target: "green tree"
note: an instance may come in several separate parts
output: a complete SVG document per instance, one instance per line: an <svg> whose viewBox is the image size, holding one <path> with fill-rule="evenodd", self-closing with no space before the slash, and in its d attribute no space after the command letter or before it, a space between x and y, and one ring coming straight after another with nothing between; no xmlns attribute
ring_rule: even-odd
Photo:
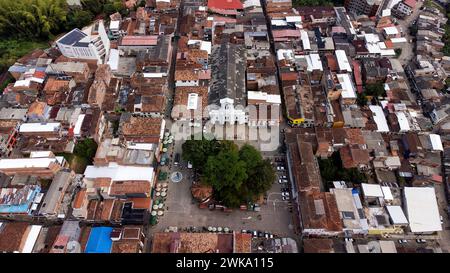
<svg viewBox="0 0 450 273"><path fill-rule="evenodd" d="M91 138L87 138L77 143L74 148L73 154L78 155L76 156L82 157L89 161L91 164L93 157L94 159L97 149L97 143Z"/></svg>
<svg viewBox="0 0 450 273"><path fill-rule="evenodd" d="M54 34L59 33L64 30L65 26L68 9L67 4L65 0L24 0L18 1L4 0L0 0L0 36L5 37L23 37L28 39L33 38L48 39Z"/></svg>
<svg viewBox="0 0 450 273"><path fill-rule="evenodd" d="M203 181L209 185L213 186L214 190L220 195L230 190L234 192L240 189L243 183L247 178L247 173L245 161L240 160L238 151L234 149L220 151L217 155L209 157L206 163L203 179Z"/></svg>
<svg viewBox="0 0 450 273"><path fill-rule="evenodd" d="M72 11L68 14L67 21L66 29L69 30L76 28L81 28L85 26L90 24L94 17L92 13L90 11L86 10L77 9Z"/></svg>
<svg viewBox="0 0 450 273"><path fill-rule="evenodd" d="M248 178L244 185L247 191L248 195L254 199L259 197L263 193L268 191L271 187L276 178L274 169L271 164L270 160L262 160L257 166L248 173L252 173L252 176L248 176Z"/></svg>
<svg viewBox="0 0 450 273"><path fill-rule="evenodd" d="M239 154L240 159L244 161L246 164L248 172L249 171L253 172L258 165L262 162L262 157L260 153L252 146L248 144L246 144L240 149ZM252 173L248 173L249 176L254 174Z"/></svg>
<svg viewBox="0 0 450 273"><path fill-rule="evenodd" d="M209 156L217 154L220 150L220 143L216 140L209 140L204 139L200 140L187 140L182 146L183 153L182 154L183 159L192 163L194 168L200 173L202 173L204 169L207 160Z"/></svg>
<svg viewBox="0 0 450 273"><path fill-rule="evenodd" d="M369 96L371 96L380 97L380 96L384 97L386 96L386 92L384 88L383 83L379 82L371 84L366 84L365 89L365 94Z"/></svg>
<svg viewBox="0 0 450 273"><path fill-rule="evenodd" d="M269 160L263 160L261 154L253 146L246 144L240 150L237 145L231 141L222 141L202 139L203 140L188 140L182 145L183 151L183 159L187 160L192 162L194 168L200 173L202 182L213 187L215 199L223 202L224 205L231 207L236 207L249 201L253 201L263 193L269 190L275 180L275 172Z"/></svg>
<svg viewBox="0 0 450 273"><path fill-rule="evenodd" d="M364 93L359 93L358 91L357 96L356 103L361 107L365 106L366 104L367 106L368 100Z"/></svg>
<svg viewBox="0 0 450 273"><path fill-rule="evenodd" d="M360 183L367 182L367 178L364 173L360 172L357 168L344 169L342 162L339 152L334 152L330 158L324 159L318 159L321 174L322 178L325 182L338 181L349 181L355 183Z"/></svg>

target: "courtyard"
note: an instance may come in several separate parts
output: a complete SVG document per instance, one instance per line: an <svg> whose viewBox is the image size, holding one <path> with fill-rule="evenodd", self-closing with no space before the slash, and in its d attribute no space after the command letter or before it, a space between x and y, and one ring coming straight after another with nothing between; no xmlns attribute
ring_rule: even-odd
<svg viewBox="0 0 450 273"><path fill-rule="evenodd" d="M293 219L293 215L290 211L290 202L281 200L282 195L280 190L281 186L275 181L272 187L267 194L267 199L266 203L262 205L260 211L242 211L235 209L231 212L227 213L222 211L205 209L200 209L197 202L193 199L190 190L193 172L186 167L186 162L181 162L180 166L170 166L170 172L179 171L183 174L183 180L178 183L169 182L167 198L165 202L165 209L164 216L160 217L158 224L151 228L150 232L161 232L170 227L186 228L191 227L195 227L199 229L210 226L217 227L227 227L232 230L236 231L244 229L265 231L275 235L292 237L294 236ZM176 142L174 148L174 154L178 153L181 154L181 142Z"/></svg>

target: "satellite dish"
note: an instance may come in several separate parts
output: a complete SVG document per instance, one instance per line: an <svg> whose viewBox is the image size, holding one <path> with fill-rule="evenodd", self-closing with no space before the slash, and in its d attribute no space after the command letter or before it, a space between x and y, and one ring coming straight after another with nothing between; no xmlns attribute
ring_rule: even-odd
<svg viewBox="0 0 450 273"><path fill-rule="evenodd" d="M80 244L76 241L69 241L67 245L67 253L81 253L81 248Z"/></svg>

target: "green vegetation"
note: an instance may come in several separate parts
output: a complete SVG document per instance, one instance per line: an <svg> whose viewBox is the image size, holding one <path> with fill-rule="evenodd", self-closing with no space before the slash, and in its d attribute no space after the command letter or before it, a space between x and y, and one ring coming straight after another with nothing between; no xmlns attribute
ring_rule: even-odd
<svg viewBox="0 0 450 273"><path fill-rule="evenodd" d="M65 0L24 0L18 1L4 0L0 0L0 37L9 37L33 39L48 39L52 36L50 35L59 33L65 30L65 25L67 18L67 5Z"/></svg>
<svg viewBox="0 0 450 273"><path fill-rule="evenodd" d="M15 61L35 49L43 49L48 47L48 43L41 41L36 41L24 39L0 39L0 72L6 70L10 66L15 63ZM2 83L2 85L6 83Z"/></svg>
<svg viewBox="0 0 450 273"><path fill-rule="evenodd" d="M361 107L365 106L366 104L367 106L368 101L367 97L363 94L365 93L359 93L358 91L357 96L356 103Z"/></svg>
<svg viewBox="0 0 450 273"><path fill-rule="evenodd" d="M367 182L367 178L364 173L362 173L356 168L347 169L343 168L342 160L341 160L339 152L334 152L330 158L324 159L319 159L319 165L322 178L324 182L341 181L348 181L354 183L362 183Z"/></svg>
<svg viewBox="0 0 450 273"><path fill-rule="evenodd" d="M253 146L246 144L240 150L237 145L230 141L222 141L201 139L203 140L188 140L183 145L183 159L192 162L193 166L201 175L202 182L213 187L216 200L221 200L225 206L232 207L237 207L244 203L256 200L261 194L269 190L275 178L275 173L270 161L263 159L260 153Z"/></svg>
<svg viewBox="0 0 450 273"><path fill-rule="evenodd" d="M445 33L442 38L442 42L444 42L445 46L444 44L443 52L445 56L450 56L450 5L448 5L447 8L446 15L449 20L445 26Z"/></svg>
<svg viewBox="0 0 450 273"><path fill-rule="evenodd" d="M70 169L79 174L83 174L86 168L86 166L90 164L88 160L85 158L69 153L61 153L56 155L61 156L63 156L65 159L69 164Z"/></svg>
<svg viewBox="0 0 450 273"><path fill-rule="evenodd" d="M294 7L311 6L343 6L344 2L343 0L338 0L334 1L330 0L293 0L292 3Z"/></svg>
<svg viewBox="0 0 450 273"><path fill-rule="evenodd" d="M396 57L396 58L400 57L401 53L402 53L402 49L401 48L397 48L393 51L395 51Z"/></svg>
<svg viewBox="0 0 450 273"><path fill-rule="evenodd" d="M89 138L87 138L77 143L74 148L73 154L79 157L83 158L87 160L89 164L92 164L94 158L97 150L97 144L93 139Z"/></svg>
<svg viewBox="0 0 450 273"><path fill-rule="evenodd" d="M372 84L366 84L364 94L367 96L384 97L386 96L386 92L384 88L383 83L379 82Z"/></svg>
<svg viewBox="0 0 450 273"><path fill-rule="evenodd" d="M124 7L121 0L81 0L82 8L69 8L65 0L22 0L18 1L8 0L0 0L0 72L4 71L19 58L28 53L34 49L48 47L48 41L54 39L56 35L70 30L74 28L81 28L89 24L95 17L100 15L107 16L118 11L125 15L129 12Z"/></svg>
<svg viewBox="0 0 450 273"><path fill-rule="evenodd" d="M435 8L439 10L440 12L445 13L445 9L440 5L434 1L432 0L425 0L424 4L423 5L423 6L431 8Z"/></svg>
<svg viewBox="0 0 450 273"><path fill-rule="evenodd" d="M69 164L70 168L76 172L80 174L84 173L87 165L91 165L95 156L97 149L97 144L94 140L89 138L79 142L75 145L73 153L61 153L56 155L63 156Z"/></svg>

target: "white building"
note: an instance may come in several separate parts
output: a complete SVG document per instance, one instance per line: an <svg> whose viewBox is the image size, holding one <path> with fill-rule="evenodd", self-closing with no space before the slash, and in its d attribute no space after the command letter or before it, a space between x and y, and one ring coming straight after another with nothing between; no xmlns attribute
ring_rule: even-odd
<svg viewBox="0 0 450 273"><path fill-rule="evenodd" d="M70 58L92 60L97 60L98 65L104 63L107 56L109 55L110 43L102 20L100 20L95 22L95 23L80 30L76 28L66 34L55 42L59 49L64 56Z"/></svg>
<svg viewBox="0 0 450 273"><path fill-rule="evenodd" d="M243 124L247 122L247 118L246 113L244 109L235 109L234 104L234 100L229 98L225 98L220 100L220 108L211 110L209 111L209 115L211 123L216 123L223 124L227 123L232 124L236 123Z"/></svg>
<svg viewBox="0 0 450 273"><path fill-rule="evenodd" d="M408 218L411 232L416 233L432 233L438 231L442 231L442 226L440 221L440 217L438 205L434 188L430 187L404 187L404 193L405 201L404 199L406 213Z"/></svg>

